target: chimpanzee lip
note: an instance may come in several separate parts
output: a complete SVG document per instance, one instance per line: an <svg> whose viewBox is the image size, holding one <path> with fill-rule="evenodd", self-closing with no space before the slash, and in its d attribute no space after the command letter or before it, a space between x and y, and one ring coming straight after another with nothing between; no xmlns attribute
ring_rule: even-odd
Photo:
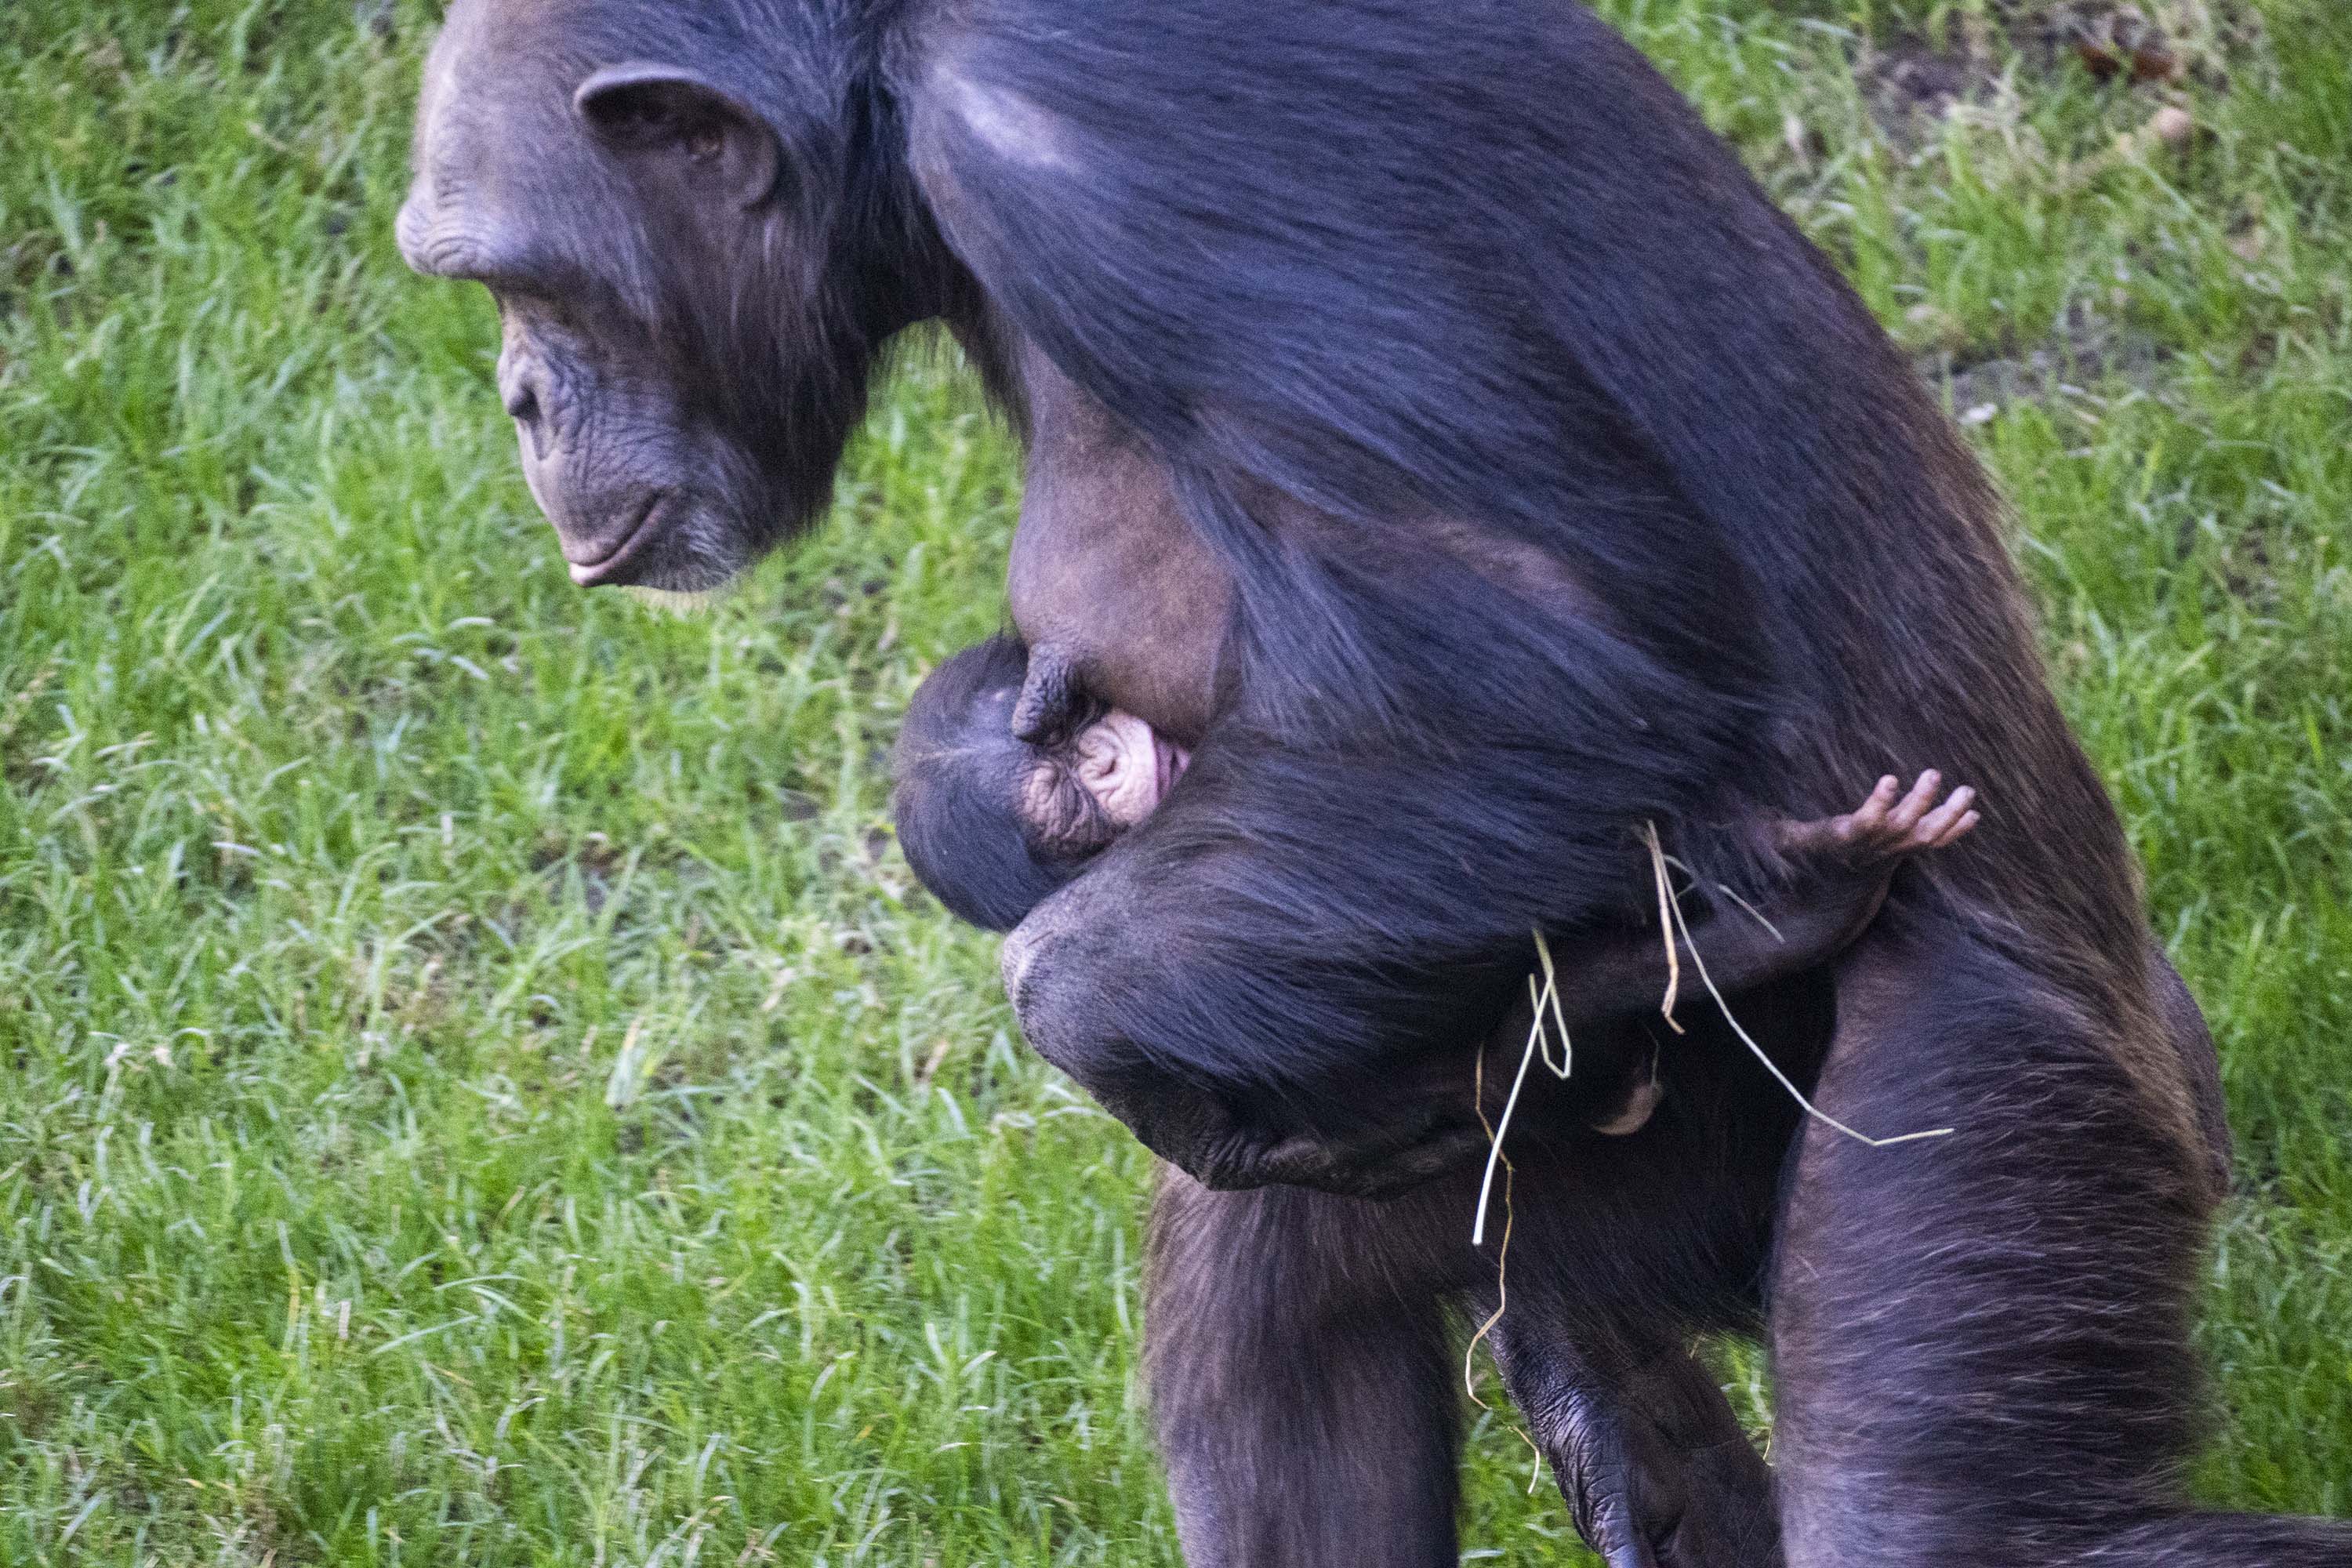
<svg viewBox="0 0 2352 1568"><path fill-rule="evenodd" d="M669 491L656 491L647 498L638 517L610 549L594 560L569 562L569 574L577 586L592 586L617 580L629 564L659 532L657 525L672 495Z"/></svg>
<svg viewBox="0 0 2352 1568"><path fill-rule="evenodd" d="M1158 776L1159 795L1162 799L1181 777L1190 762L1190 752L1155 734L1153 741Z"/></svg>

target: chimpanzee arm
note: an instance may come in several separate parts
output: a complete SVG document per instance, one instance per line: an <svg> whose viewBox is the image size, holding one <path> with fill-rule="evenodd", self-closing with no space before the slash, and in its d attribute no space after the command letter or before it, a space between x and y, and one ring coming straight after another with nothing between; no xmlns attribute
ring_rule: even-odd
<svg viewBox="0 0 2352 1568"><path fill-rule="evenodd" d="M1425 1075L1411 1070L1363 1074L1336 1108L1301 1091L1306 1133L1242 1107L1217 1088L1161 1070L1139 1052L1115 1054L1120 1017L1183 998L1180 973L1166 966L1185 910L1138 910L1122 919L1115 903L1133 884L1096 871L1047 903L1048 921L1017 932L1005 950L1005 978L1033 1045L1078 1079L1146 1142L1213 1187L1242 1187L1276 1181L1372 1195L1409 1187L1476 1152L1485 1136L1459 1099L1428 1093ZM1964 787L1942 798L1940 776L1930 770L1901 799L1890 776L1853 813L1780 826L1778 837L1796 879L1759 910L1767 924L1738 912L1706 921L1696 937L1716 986L1732 994L1835 956L1870 922L1901 859L1950 844L1975 826L1974 789ZM1626 933L1559 954L1560 1003L1572 1026L1651 1006L1664 992L1669 966L1654 935ZM1455 1040L1482 1037L1478 1022L1462 1017L1452 1032ZM1266 998L1266 1027L1278 1030L1283 996ZM1680 963L1696 967L1690 944L1682 944Z"/></svg>
<svg viewBox="0 0 2352 1568"><path fill-rule="evenodd" d="M1856 811L1816 821L1785 824L1776 835L1795 875L1788 886L1748 911L1724 911L1705 920L1688 938L1676 931L1676 963L1671 966L1656 932L1613 934L1558 954L1557 984L1563 1014L1573 1024L1635 1012L1656 1003L1676 970L1693 973L1702 954L1709 978L1728 995L1824 963L1851 944L1878 911L1897 864L1910 856L1949 846L1977 823L1975 789L1966 785L1941 799L1941 775L1931 769L1898 799L1899 782L1885 776Z"/></svg>

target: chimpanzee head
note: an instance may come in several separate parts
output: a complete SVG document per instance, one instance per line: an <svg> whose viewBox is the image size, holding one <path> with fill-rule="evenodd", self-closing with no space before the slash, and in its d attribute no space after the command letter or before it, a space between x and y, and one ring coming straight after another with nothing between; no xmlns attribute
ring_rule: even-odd
<svg viewBox="0 0 2352 1568"><path fill-rule="evenodd" d="M575 582L693 591L719 585L823 508L845 437L860 418L875 353L889 334L938 309L915 264L929 231L910 199L864 0L456 0L424 74L411 191L396 225L401 253L419 272L485 283L504 322L498 388L517 426L530 488L555 528Z"/></svg>
<svg viewBox="0 0 2352 1568"><path fill-rule="evenodd" d="M894 756L894 815L902 848L918 879L957 916L991 930L1010 931L1044 898L1078 875L1093 858L1154 812L1190 764L1190 754L1135 716L1075 694L1027 740L1017 738L1014 714L1028 673L1029 653L1017 639L1003 635L956 653L926 678L908 705Z"/></svg>

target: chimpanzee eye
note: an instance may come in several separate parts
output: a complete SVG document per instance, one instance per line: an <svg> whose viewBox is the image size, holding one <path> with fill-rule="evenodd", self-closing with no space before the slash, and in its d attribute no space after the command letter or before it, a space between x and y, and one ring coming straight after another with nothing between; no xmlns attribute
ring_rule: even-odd
<svg viewBox="0 0 2352 1568"><path fill-rule="evenodd" d="M1091 851L1108 844L1117 832L1091 790L1087 789L1076 764L1053 764L1050 788L1052 840L1064 852Z"/></svg>

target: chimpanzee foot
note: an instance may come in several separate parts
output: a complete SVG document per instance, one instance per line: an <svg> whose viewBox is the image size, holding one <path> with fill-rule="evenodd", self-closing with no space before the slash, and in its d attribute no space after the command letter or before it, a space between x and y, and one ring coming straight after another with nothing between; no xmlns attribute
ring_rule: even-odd
<svg viewBox="0 0 2352 1568"><path fill-rule="evenodd" d="M1529 1325L1507 1335L1507 1317L1496 1333L1496 1352L1508 1384L1561 1489L1580 1533L1611 1568L1779 1568L1783 1559L1769 1469L1747 1438L1706 1370L1680 1350L1668 1350L1642 1366L1610 1375L1599 1371L1622 1346L1589 1359L1580 1346L1530 1342Z"/></svg>
<svg viewBox="0 0 2352 1568"><path fill-rule="evenodd" d="M1776 1568L1781 1560L1769 1486L1758 1486L1750 1470L1759 1464L1745 1437L1735 1438L1738 1453L1721 1447L1676 1452L1649 1423L1622 1410L1606 1413L1589 1406L1572 1420L1567 1454L1553 1458L1554 1468L1580 1534L1612 1568Z"/></svg>
<svg viewBox="0 0 2352 1568"><path fill-rule="evenodd" d="M1941 773L1932 769L1923 772L1907 793L1902 793L1897 776L1884 775L1857 810L1817 821L1783 822L1776 831L1780 846L1786 854L1839 859L1858 867L1884 866L1909 856L1950 846L1973 829L1980 816L1974 807L1978 792L1966 785L1943 797Z"/></svg>

